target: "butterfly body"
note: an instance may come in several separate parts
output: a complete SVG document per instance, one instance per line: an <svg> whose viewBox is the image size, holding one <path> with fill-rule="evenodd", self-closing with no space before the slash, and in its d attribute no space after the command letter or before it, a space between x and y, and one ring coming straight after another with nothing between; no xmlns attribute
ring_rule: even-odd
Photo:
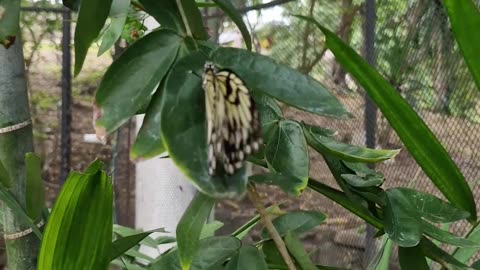
<svg viewBox="0 0 480 270"><path fill-rule="evenodd" d="M207 121L207 134L208 152L209 174L214 176L219 160L222 164L223 168L227 174L233 174L239 169L243 167L243 163L247 155L252 153L259 149L262 142L259 117L253 100L244 82L232 71L225 69L217 70L212 63L206 62L203 77L203 87L205 91L205 101Z"/></svg>

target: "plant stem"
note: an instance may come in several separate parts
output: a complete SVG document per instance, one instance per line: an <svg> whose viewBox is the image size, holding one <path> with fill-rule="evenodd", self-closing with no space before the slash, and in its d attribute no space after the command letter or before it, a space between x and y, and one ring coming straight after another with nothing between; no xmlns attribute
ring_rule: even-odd
<svg viewBox="0 0 480 270"><path fill-rule="evenodd" d="M20 123L25 123L31 118L30 114L25 76L24 61L21 38L18 35L13 45L7 49L0 45L0 128L8 128ZM33 139L32 126L28 124L16 130L0 134L0 160L11 177L11 186L10 191L18 202L25 208L25 191L26 187L25 156L26 152L33 152ZM8 262L8 269L14 269L31 270L36 269L36 265L40 241L36 234L30 233L19 238L5 241L6 245ZM30 227L22 221L14 211L2 203L3 217L2 222L5 235L12 235L26 230Z"/></svg>
<svg viewBox="0 0 480 270"><path fill-rule="evenodd" d="M182 18L183 23L184 23L187 34L189 37L193 37L193 35L189 25L188 20L186 16L185 12L182 5L181 0L176 0L177 6L180 14Z"/></svg>
<svg viewBox="0 0 480 270"><path fill-rule="evenodd" d="M248 192L250 199L257 210L268 232L272 238L275 243L287 266L289 270L297 270L289 254L284 242L279 234L275 228L268 213L262 204L260 197L253 184L248 184Z"/></svg>

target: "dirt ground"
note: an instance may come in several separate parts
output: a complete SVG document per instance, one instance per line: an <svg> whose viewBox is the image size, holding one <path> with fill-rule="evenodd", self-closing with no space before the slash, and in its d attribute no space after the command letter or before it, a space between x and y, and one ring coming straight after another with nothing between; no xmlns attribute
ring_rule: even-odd
<svg viewBox="0 0 480 270"><path fill-rule="evenodd" d="M281 201L286 201L282 208L288 210L299 209L320 211L328 216L327 222L302 237L315 262L326 265L344 267L350 269L363 269L365 226L363 222L321 195L309 190L305 191L299 198L289 198L276 188L261 187L260 192L266 206ZM47 46L40 51L29 70L30 94L34 122L36 149L44 161L44 178L50 207L60 189L59 170L60 166L59 131L60 74L61 64L58 51ZM72 151L72 170L83 170L92 161L97 158L103 160L109 169L112 159L112 142L105 145L84 142L84 134L94 134L92 122L92 101L94 91L105 69L111 61L109 55L97 58L92 50L88 57L83 71L73 84ZM451 118L430 112L420 112L449 151L458 165L472 184L472 188L479 194L476 181L480 167L478 156L478 137L480 126L463 119ZM354 93L349 95L339 94L339 99L357 117L347 120L333 120L289 109L285 112L287 116L338 131L337 138L342 141L357 144L364 144L363 114L364 106L363 95ZM380 164L377 168L386 175L385 187L404 186L413 186L438 194L404 148L394 160ZM247 199L239 201L221 201L215 209L215 217L225 223L220 233L230 233L237 227L251 218L256 213ZM119 208L124 210L120 219L123 224L132 225L134 214L134 170L127 169L120 174L126 179L117 189L117 200L123 203ZM320 156L311 150L311 175L325 183L337 187ZM399 141L379 118L377 136L383 140L378 143L385 148L403 148ZM118 168L133 168L128 162L128 145L119 154ZM458 225L453 229L460 233L466 231L462 225ZM258 229L252 233L251 239L258 239ZM124 141L128 138L128 129L122 137Z"/></svg>

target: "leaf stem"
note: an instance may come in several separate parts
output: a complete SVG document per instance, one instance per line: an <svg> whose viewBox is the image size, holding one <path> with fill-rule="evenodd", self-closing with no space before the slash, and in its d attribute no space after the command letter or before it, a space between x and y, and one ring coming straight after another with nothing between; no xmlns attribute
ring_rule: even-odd
<svg viewBox="0 0 480 270"><path fill-rule="evenodd" d="M289 254L284 242L279 234L275 228L268 213L262 204L260 197L253 184L248 184L248 193L251 201L257 210L268 232L272 238L277 247L287 266L289 270L297 270Z"/></svg>
<svg viewBox="0 0 480 270"><path fill-rule="evenodd" d="M193 35L189 25L188 20L187 18L181 2L181 0L176 0L177 6L183 22L185 26L186 31L188 36L193 38Z"/></svg>

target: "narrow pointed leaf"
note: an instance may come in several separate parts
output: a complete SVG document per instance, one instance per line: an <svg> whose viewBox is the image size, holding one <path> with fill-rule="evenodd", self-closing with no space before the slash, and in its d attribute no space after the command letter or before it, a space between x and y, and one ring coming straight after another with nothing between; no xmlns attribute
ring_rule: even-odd
<svg viewBox="0 0 480 270"><path fill-rule="evenodd" d="M383 228L382 222L377 218L370 214L367 208L352 201L342 192L336 189L330 187L313 179L309 179L308 187L318 192L337 203L357 216L364 220L378 229Z"/></svg>
<svg viewBox="0 0 480 270"><path fill-rule="evenodd" d="M97 105L102 109L102 117L97 121L97 125L104 127L108 133L112 132L125 122L147 103L155 92L157 86L167 73L176 57L180 44L180 37L172 31L168 30L161 30L150 33L136 42L130 47L111 65L102 79L95 96Z"/></svg>
<svg viewBox="0 0 480 270"><path fill-rule="evenodd" d="M0 159L0 184L2 185L6 188L10 188L11 186L11 179L8 173L8 172L3 164Z"/></svg>
<svg viewBox="0 0 480 270"><path fill-rule="evenodd" d="M241 78L245 81L247 87L252 91L257 91L292 106L305 111L321 115L333 117L347 117L351 115L332 94L322 85L317 81L297 71L283 65L278 64L270 58L265 56L240 49L232 48L219 48L212 52L212 57L215 64L222 68L228 68L232 70Z"/></svg>
<svg viewBox="0 0 480 270"><path fill-rule="evenodd" d="M393 158L401 151L399 150L394 150L372 149L369 148L356 146L340 142L337 141L328 137L313 133L308 128L304 128L305 135L310 146L311 146L317 151L323 154L331 155L337 158L345 161L354 162L377 162Z"/></svg>
<svg viewBox="0 0 480 270"><path fill-rule="evenodd" d="M460 267L460 269L468 269L467 265L459 261L450 254L434 244L433 242L428 239L424 237L423 237L421 242L420 243L421 251L422 251L424 255L433 260L438 262L447 263L455 267ZM452 268L455 269L457 268Z"/></svg>
<svg viewBox="0 0 480 270"><path fill-rule="evenodd" d="M201 232L204 225L214 205L215 201L212 199L198 192L189 205L189 206L183 215L177 226L176 232L177 240L178 252L182 268L184 270L189 268L198 250Z"/></svg>
<svg viewBox="0 0 480 270"><path fill-rule="evenodd" d="M453 256L460 261L464 263L467 263L472 256L478 251L478 248L458 248L453 252ZM480 223L470 230L470 231L465 238L473 242L480 243Z"/></svg>
<svg viewBox="0 0 480 270"><path fill-rule="evenodd" d="M480 248L480 243L474 242L470 240L457 236L447 231L441 229L429 223L424 221L423 224L423 229L426 235L440 242L455 246L462 247Z"/></svg>
<svg viewBox="0 0 480 270"><path fill-rule="evenodd" d="M232 257L225 267L225 270L241 270L248 269L263 270L267 270L268 268L262 253L255 247L250 245L245 245L241 247L236 255Z"/></svg>
<svg viewBox="0 0 480 270"><path fill-rule="evenodd" d="M112 234L113 191L111 180L106 173L99 170L93 171L97 166L90 167L87 174L72 172L63 187L55 203L46 228L40 251L38 266L38 270L54 270L58 269L81 270L98 270L107 268L111 252Z"/></svg>
<svg viewBox="0 0 480 270"><path fill-rule="evenodd" d="M251 219L247 222L241 226L234 232L230 235L234 236L239 239L242 240L255 225L257 225L260 220L260 216L257 214ZM279 210L279 208L278 208L282 203L278 204L275 204L267 208L266 209L267 213L271 214L275 211Z"/></svg>
<svg viewBox="0 0 480 270"><path fill-rule="evenodd" d="M111 48L120 37L122 33L127 17L130 4L130 0L112 0L112 4L109 15L110 19L110 22L103 34L101 44L98 53L98 57L104 53Z"/></svg>
<svg viewBox="0 0 480 270"><path fill-rule="evenodd" d="M230 0L214 0L214 1L218 6L221 9L228 15L237 26L241 33L243 37L246 46L248 50L252 50L252 42L250 34L243 20L241 15L237 10Z"/></svg>
<svg viewBox="0 0 480 270"><path fill-rule="evenodd" d="M74 72L75 76L79 74L81 70L89 48L92 43L100 33L105 23L109 13L112 2L112 0L105 0L101 1L93 0L82 0L80 6L75 32L74 40L75 50L75 59Z"/></svg>
<svg viewBox="0 0 480 270"><path fill-rule="evenodd" d="M33 153L27 153L25 158L26 178L26 192L25 196L26 202L26 210L29 216L33 220L37 220L41 215L45 207L45 192L43 182L43 180L41 176L42 172L41 161L39 157Z"/></svg>
<svg viewBox="0 0 480 270"><path fill-rule="evenodd" d="M365 179L357 175L349 174L342 174L341 177L349 184L355 187L366 187L377 186L381 185L384 181L384 179L382 178L374 177Z"/></svg>
<svg viewBox="0 0 480 270"><path fill-rule="evenodd" d="M285 235L285 243L288 250L302 270L317 270L316 266L313 263L310 258L308 254L305 250L303 243L300 240L297 234L294 233L290 231Z"/></svg>
<svg viewBox="0 0 480 270"><path fill-rule="evenodd" d="M273 173L269 173L265 174L255 175L249 177L249 180L253 181L260 184L274 185L279 187L286 193L292 196L298 196L302 193L306 186L304 181L298 178L289 175L285 175Z"/></svg>
<svg viewBox="0 0 480 270"><path fill-rule="evenodd" d="M444 0L443 3L447 11L455 38L458 43L464 59L476 83L478 91L480 88L480 64L477 60L478 51L480 50L480 37L474 33L480 28L480 13L478 7L474 1L468 0L459 1L457 0Z"/></svg>
<svg viewBox="0 0 480 270"><path fill-rule="evenodd" d="M146 12L154 18L160 24L162 28L170 29L178 31L180 33L185 33L185 29L179 12L177 7L176 0L166 0L162 1L152 0L139 0Z"/></svg>
<svg viewBox="0 0 480 270"><path fill-rule="evenodd" d="M392 253L393 243L388 237L384 236L382 242L380 249L368 265L366 270L387 270L389 269L389 265L390 259Z"/></svg>
<svg viewBox="0 0 480 270"><path fill-rule="evenodd" d="M192 33L191 33L195 39L203 40L207 40L209 36L208 35L204 26L202 16L194 0L176 0L177 4L181 4L186 18L188 18L188 24Z"/></svg>
<svg viewBox="0 0 480 270"><path fill-rule="evenodd" d="M214 221L205 224L202 228L202 230L199 238L202 239L215 236L215 232L224 226L224 223L220 221L216 220L212 220Z"/></svg>
<svg viewBox="0 0 480 270"><path fill-rule="evenodd" d="M342 67L354 77L365 90L381 111L394 129L408 150L427 175L448 200L458 207L470 212L470 221L476 220L476 207L471 190L464 177L436 137L423 121L393 87L359 55L333 33L323 27L312 18L306 17L301 18L315 23L326 36L326 45L331 50Z"/></svg>
<svg viewBox="0 0 480 270"><path fill-rule="evenodd" d="M120 256L130 249L135 246L152 233L155 232L165 232L165 231L161 229L159 230L153 230L139 233L123 237L114 241L112 244L110 259L110 260L114 260L116 258Z"/></svg>

